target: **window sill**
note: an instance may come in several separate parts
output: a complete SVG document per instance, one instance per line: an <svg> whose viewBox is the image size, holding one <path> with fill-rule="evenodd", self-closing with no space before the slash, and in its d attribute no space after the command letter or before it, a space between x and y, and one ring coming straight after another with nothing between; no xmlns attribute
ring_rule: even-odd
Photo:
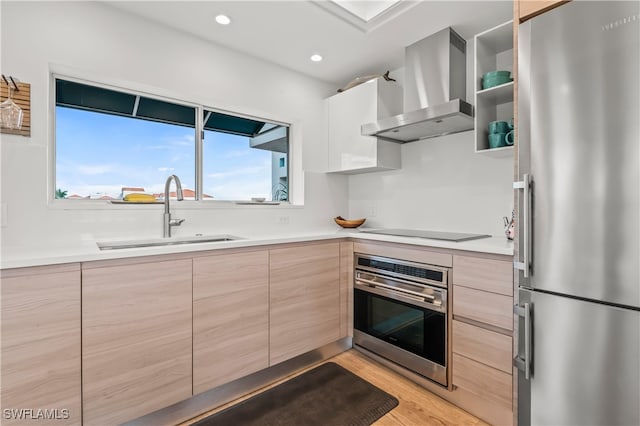
<svg viewBox="0 0 640 426"><path fill-rule="evenodd" d="M128 203L126 202L114 203L108 200L61 200L57 199L49 202L48 208L54 210L70 210L74 211L93 210L104 210L113 211L124 210L128 211L155 210L159 211L164 209L164 202L144 203ZM170 207L172 211L187 210L195 210L208 209L212 210L223 209L296 209L303 208L304 204L292 204L289 202L277 202L280 204L273 204L265 202L261 203L253 203L249 201L203 201L187 200L183 201L171 200Z"/></svg>

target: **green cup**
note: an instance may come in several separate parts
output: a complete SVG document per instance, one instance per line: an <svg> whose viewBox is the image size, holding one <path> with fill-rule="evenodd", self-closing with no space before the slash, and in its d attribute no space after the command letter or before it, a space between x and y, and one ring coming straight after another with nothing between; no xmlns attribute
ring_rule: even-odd
<svg viewBox="0 0 640 426"><path fill-rule="evenodd" d="M490 134L497 133L506 133L510 130L509 123L505 121L493 121L488 124L488 130Z"/></svg>
<svg viewBox="0 0 640 426"><path fill-rule="evenodd" d="M506 145L510 146L514 144L514 136L515 138L514 131L512 130L505 135L505 141Z"/></svg>
<svg viewBox="0 0 640 426"><path fill-rule="evenodd" d="M485 89L504 84L514 80L510 76L510 71L498 70L500 71L493 71L483 74L482 79L482 88Z"/></svg>
<svg viewBox="0 0 640 426"><path fill-rule="evenodd" d="M495 71L491 71L484 74L483 73L483 78L497 78L495 77L509 78L511 73L510 71L502 70L497 70Z"/></svg>
<svg viewBox="0 0 640 426"><path fill-rule="evenodd" d="M506 140L506 133L492 133L488 135L489 148L494 148L503 147L507 145Z"/></svg>

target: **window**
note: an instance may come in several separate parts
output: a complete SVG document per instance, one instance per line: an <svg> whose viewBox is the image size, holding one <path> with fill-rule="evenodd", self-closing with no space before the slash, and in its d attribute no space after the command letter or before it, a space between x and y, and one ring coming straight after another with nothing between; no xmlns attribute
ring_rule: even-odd
<svg viewBox="0 0 640 426"><path fill-rule="evenodd" d="M55 198L78 199L121 200L131 192L147 193L162 199L166 177L174 173L181 178L185 199L220 200L248 200L255 197L263 197L269 200L288 201L289 126L219 112L196 105L190 105L133 93L122 90L55 78ZM202 170L202 188L196 188L196 170ZM197 116L200 110L203 114L202 129L198 129ZM202 142L202 150L196 149Z"/></svg>
<svg viewBox="0 0 640 426"><path fill-rule="evenodd" d="M203 121L204 125L203 148L203 188L205 193L212 194L214 199L239 200L246 200L257 197L275 201L288 201L288 170L279 166L287 157L289 149L288 126L258 121L207 110L205 110Z"/></svg>

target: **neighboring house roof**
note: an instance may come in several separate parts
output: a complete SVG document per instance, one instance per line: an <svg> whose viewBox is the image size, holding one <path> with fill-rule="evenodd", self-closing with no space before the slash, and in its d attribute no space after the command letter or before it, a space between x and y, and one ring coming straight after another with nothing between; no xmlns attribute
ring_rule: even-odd
<svg viewBox="0 0 640 426"><path fill-rule="evenodd" d="M190 189L183 189L183 197L186 198L195 198L195 191ZM163 199L164 197L164 193L155 193L152 195L158 199ZM169 193L169 197L172 198L178 197L175 191L173 191ZM203 194L203 198L213 199L214 197L207 194Z"/></svg>
<svg viewBox="0 0 640 426"><path fill-rule="evenodd" d="M144 193L144 188L138 187L122 187L122 191L130 193L133 192L140 192ZM183 194L184 198L191 199L195 199L195 191L187 188L183 190ZM91 196L82 196L77 194L73 194L66 197L66 199L91 199ZM104 195L94 199L105 200L117 200L122 198L116 198L106 195ZM157 199L162 200L164 197L164 193L154 193L153 196ZM203 199L213 199L214 197L207 194L203 194ZM176 198L177 196L175 191L169 193L171 198Z"/></svg>

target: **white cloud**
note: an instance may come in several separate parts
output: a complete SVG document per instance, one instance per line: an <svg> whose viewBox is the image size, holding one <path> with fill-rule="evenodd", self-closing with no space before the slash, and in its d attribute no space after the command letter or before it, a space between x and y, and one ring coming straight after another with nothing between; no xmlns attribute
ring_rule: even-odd
<svg viewBox="0 0 640 426"><path fill-rule="evenodd" d="M195 138L194 134L188 134L178 138L170 139L165 142L160 144L152 145L142 146L143 149L160 150L183 150L187 148L193 148L195 144Z"/></svg>
<svg viewBox="0 0 640 426"><path fill-rule="evenodd" d="M217 179L212 182L210 180L210 186L206 186L206 192L217 199L228 200L247 200L253 197L263 197L270 198L271 194L270 179L258 178L254 175L240 174L226 179Z"/></svg>
<svg viewBox="0 0 640 426"><path fill-rule="evenodd" d="M77 165L77 173L85 175L96 175L109 173L114 171L114 166L110 164L99 164L95 165Z"/></svg>
<svg viewBox="0 0 640 426"><path fill-rule="evenodd" d="M241 183L235 183L231 186L222 185L218 185L214 187L207 188L206 193L212 195L215 199L222 200L248 200L254 197L264 197L270 200L271 192L269 187L268 189L268 183L265 187L265 182L243 182Z"/></svg>
<svg viewBox="0 0 640 426"><path fill-rule="evenodd" d="M205 176L212 179L224 179L235 176L252 175L265 174L265 167L261 166L253 166L249 167L241 168L224 172L220 172L208 174Z"/></svg>
<svg viewBox="0 0 640 426"><path fill-rule="evenodd" d="M237 150L229 151L225 154L223 158L227 159L231 158L235 158L248 156L251 152L249 150L245 149L243 150Z"/></svg>
<svg viewBox="0 0 640 426"><path fill-rule="evenodd" d="M159 167L157 170L160 172L166 172L173 171L176 169L173 167Z"/></svg>

